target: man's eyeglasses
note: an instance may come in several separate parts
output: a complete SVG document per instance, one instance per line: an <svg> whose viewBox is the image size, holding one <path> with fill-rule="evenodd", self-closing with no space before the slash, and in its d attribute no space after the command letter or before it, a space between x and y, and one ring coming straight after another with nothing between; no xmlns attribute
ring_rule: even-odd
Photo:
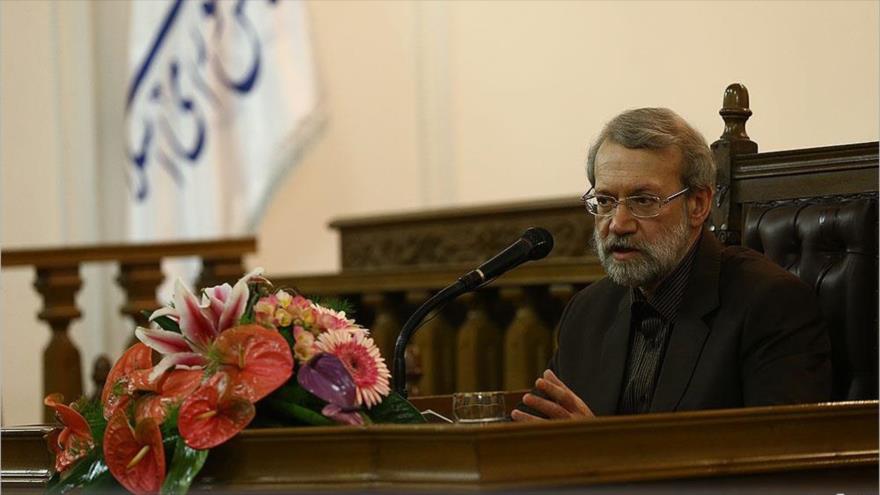
<svg viewBox="0 0 880 495"><path fill-rule="evenodd" d="M612 196L600 194L592 194L590 190L581 198L584 202L588 212L599 217L604 217L612 215L621 203L625 204L629 212L634 216L638 218L651 218L660 215L661 208L690 189L686 188L664 199L655 195L643 194L626 197L619 200Z"/></svg>

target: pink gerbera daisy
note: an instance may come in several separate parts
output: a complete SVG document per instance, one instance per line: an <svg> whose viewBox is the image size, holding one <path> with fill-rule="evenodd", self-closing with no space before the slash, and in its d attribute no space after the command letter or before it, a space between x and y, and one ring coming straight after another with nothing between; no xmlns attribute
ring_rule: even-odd
<svg viewBox="0 0 880 495"><path fill-rule="evenodd" d="M390 392L389 383L390 373L378 349L371 338L363 331L353 332L348 329L331 330L321 334L317 340L316 345L319 350L335 356L339 359L351 375L356 387L356 397L358 405L365 405L369 408L380 403L383 396L387 396Z"/></svg>

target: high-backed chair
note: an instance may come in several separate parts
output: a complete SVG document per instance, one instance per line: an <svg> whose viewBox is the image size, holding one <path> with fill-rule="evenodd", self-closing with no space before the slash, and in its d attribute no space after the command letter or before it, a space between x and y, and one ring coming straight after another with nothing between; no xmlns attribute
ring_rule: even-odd
<svg viewBox="0 0 880 495"><path fill-rule="evenodd" d="M803 280L816 291L832 337L833 400L877 399L878 340L878 142L769 153L757 153L757 146L745 133L745 122L752 113L748 108L748 93L742 85L731 85L727 90L721 114L726 124L725 133L712 146L719 168L717 192L710 227L724 243L741 244L761 252Z"/></svg>

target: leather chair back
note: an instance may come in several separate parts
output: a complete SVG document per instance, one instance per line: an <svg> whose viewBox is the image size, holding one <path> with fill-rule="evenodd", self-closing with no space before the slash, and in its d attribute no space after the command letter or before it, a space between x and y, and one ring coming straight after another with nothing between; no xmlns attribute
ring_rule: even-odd
<svg viewBox="0 0 880 495"><path fill-rule="evenodd" d="M877 192L850 196L792 200L743 205L742 241L744 245L761 252L803 280L816 291L832 340L833 400L860 400L877 398L878 288L878 209Z"/></svg>

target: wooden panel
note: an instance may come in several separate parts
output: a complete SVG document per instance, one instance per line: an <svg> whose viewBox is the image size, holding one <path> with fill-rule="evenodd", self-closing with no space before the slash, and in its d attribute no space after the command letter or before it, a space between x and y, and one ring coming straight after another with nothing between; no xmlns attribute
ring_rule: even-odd
<svg viewBox="0 0 880 495"><path fill-rule="evenodd" d="M392 425L248 430L223 446L212 450L204 470L194 485L194 490L249 491L281 491L331 489L455 490L541 488L610 484L720 477L727 483L744 475L764 474L759 492L777 492L793 482L816 478L819 473L842 470L849 476L836 478L844 483L836 492L848 492L848 487L876 483L878 452L877 401L642 415L600 418L592 421L527 424L452 425ZM2 431L3 487L40 486L50 460L37 440L42 430L14 433ZM711 478L701 486L713 486Z"/></svg>
<svg viewBox="0 0 880 495"><path fill-rule="evenodd" d="M0 488L5 492L29 488L35 490L43 486L49 479L53 463L52 456L43 437L52 430L47 426L40 425L23 427L3 428L0 434L0 476L2 484Z"/></svg>
<svg viewBox="0 0 880 495"><path fill-rule="evenodd" d="M462 264L472 265L487 259L516 240L528 227L541 226L550 231L555 238L555 247L549 258L570 258L588 255L589 240L593 227L593 220L577 197L552 200L497 204L489 206L465 208L451 208L419 212L344 219L335 221L330 226L340 231L342 264L343 272L354 270L378 270L454 266Z"/></svg>
<svg viewBox="0 0 880 495"><path fill-rule="evenodd" d="M803 198L811 198L842 195L851 195L877 191L878 169L873 169L859 169L847 171L843 174L834 172L815 172L807 174L791 176L783 175L770 177L752 178L738 180L732 184L732 194L737 202L744 203ZM828 184L835 184L832 189Z"/></svg>
<svg viewBox="0 0 880 495"><path fill-rule="evenodd" d="M878 191L878 143L868 143L746 155L734 158L732 189L733 201L737 203L853 194Z"/></svg>

